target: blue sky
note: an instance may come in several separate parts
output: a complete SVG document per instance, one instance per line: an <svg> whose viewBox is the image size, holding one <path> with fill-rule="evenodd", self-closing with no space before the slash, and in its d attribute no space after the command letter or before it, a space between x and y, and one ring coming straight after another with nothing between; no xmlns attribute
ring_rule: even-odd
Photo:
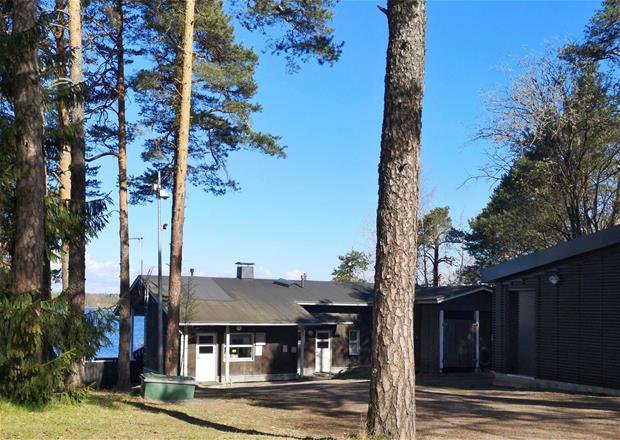
<svg viewBox="0 0 620 440"><path fill-rule="evenodd" d="M241 185L241 191L216 198L195 187L188 190L184 248L184 274L194 267L197 275L233 276L237 260L256 262L259 277L294 277L306 271L311 279L328 279L340 256L353 248L367 250L371 248L369 232L373 228L377 197L377 169L379 154L387 30L386 18L377 8L377 1L342 1L336 9L334 25L337 39L346 41L341 59L333 68L310 62L295 74L287 74L284 59L262 53L256 77L259 87L257 98L264 110L254 118L255 128L282 136L287 147L287 159L275 159L244 151L231 157L228 170ZM483 93L504 88L509 82L500 67L513 64L513 58L544 52L549 45L558 46L582 35L584 26L601 4L594 1L477 1L428 1L427 49L422 148L423 186L428 207L449 205L454 221L463 225L486 205L492 190L492 181L465 181L485 164L484 146L471 141L477 127L486 120ZM87 248L87 290L91 292L118 292L118 222L113 211L109 225ZM156 206L152 204L130 207L130 237L144 236L144 268L156 272ZM111 159L102 159L102 189L111 192L116 203L116 163ZM140 138L131 147L128 165L130 174L137 174L142 166L140 156ZM138 241L131 241L131 277L139 273L140 259ZM240 34L246 44L260 49L264 46L258 36ZM164 222L169 223L171 203L167 200L164 205ZM137 105L129 103L129 118L137 119ZM168 261L169 236L164 236L164 262Z"/></svg>

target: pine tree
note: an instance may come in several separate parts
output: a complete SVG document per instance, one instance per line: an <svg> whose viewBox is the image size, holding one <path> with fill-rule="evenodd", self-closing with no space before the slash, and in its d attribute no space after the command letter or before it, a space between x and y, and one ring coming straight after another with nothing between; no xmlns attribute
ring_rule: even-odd
<svg viewBox="0 0 620 440"><path fill-rule="evenodd" d="M333 280L336 281L346 283L362 283L365 281L363 277L364 272L367 271L370 265L370 256L363 252L352 250L346 254L338 257L340 263L336 269L332 273Z"/></svg>
<svg viewBox="0 0 620 440"><path fill-rule="evenodd" d="M252 101L257 89L253 78L258 57L252 51L235 42L232 18L225 13L223 2L198 0L195 7L193 77L186 157L181 123L188 121L181 112L184 95L179 87L187 70L183 68L184 19L183 4L166 0L156 3L144 1L143 6L144 22L142 40L155 67L138 73L134 82L143 121L157 135L147 140L143 158L153 166L137 180L137 198L143 200L151 196L150 189L155 181L157 170L161 170L164 186L174 187L167 335L175 335L167 340L166 369L169 373L176 372L178 361L177 335L181 282L185 179L209 192L218 195L238 188L237 183L226 174L226 161L230 153L245 147L275 156L284 156L284 150L276 136L255 131L251 124L251 116L262 108ZM280 36L270 34L270 43L274 53L285 53L291 69L312 55L321 62L332 63L338 59L341 46L334 43L328 23L332 14L327 8L334 3L329 0L310 0L300 4L283 4L260 0L251 3L234 1L231 5L238 23L248 29L266 32L268 28L279 25L287 31Z"/></svg>
<svg viewBox="0 0 620 440"><path fill-rule="evenodd" d="M14 252L12 269L16 293L42 292L43 284L45 233L45 169L42 140L43 136L43 104L39 73L38 39L39 41L37 2L29 0L13 0L11 9L12 29L10 34L12 47L13 59L4 61L13 62L11 78L5 78L8 82L15 115L14 128L16 143L17 178L16 183Z"/></svg>
<svg viewBox="0 0 620 440"><path fill-rule="evenodd" d="M71 176L71 195L70 206L76 222L76 232L69 244L69 290L72 312L77 316L83 315L85 307L85 266L86 230L86 148L84 126L84 108L83 93L80 92L84 86L83 71L82 38L82 10L80 0L68 0L69 30L69 44L71 51L71 60L70 75L74 95L73 104L71 110L72 126L75 132L72 137L70 170ZM83 383L83 362L76 362L66 382L68 388L80 387Z"/></svg>
<svg viewBox="0 0 620 440"><path fill-rule="evenodd" d="M407 440L415 438L415 380L413 307L415 294L417 213L419 194L418 184L419 172L419 151L421 139L421 120L424 77L426 10L424 0L390 0L386 12L388 19L389 37L385 83L384 113L379 171L379 202L377 214L377 235L375 289L373 316L370 399L368 413L367 428L369 435Z"/></svg>
<svg viewBox="0 0 620 440"><path fill-rule="evenodd" d="M179 116L179 125L177 143L174 154L175 159L171 241L170 252L170 271L168 295L168 323L166 331L165 369L167 374L176 375L179 361L179 341L178 336L180 312L182 261L182 251L185 203L190 122L192 87L194 23L195 11L195 0L185 0L184 29L181 80L181 90Z"/></svg>

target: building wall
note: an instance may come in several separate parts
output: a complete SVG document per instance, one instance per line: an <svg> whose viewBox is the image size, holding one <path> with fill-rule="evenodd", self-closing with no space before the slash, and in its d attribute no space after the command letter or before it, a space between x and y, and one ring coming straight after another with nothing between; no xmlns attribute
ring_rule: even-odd
<svg viewBox="0 0 620 440"><path fill-rule="evenodd" d="M297 372L297 342L298 330L296 326L242 326L240 330L231 326L230 331L231 335L235 333L250 333L254 334L253 360L241 361L235 361L231 360L229 370L232 381L252 380L252 375L256 377L270 375L284 375L295 376ZM225 326L193 326L188 328L188 373L191 377L196 375L196 347L197 333L215 333L218 353L218 375L222 380L225 376ZM265 343L262 347L262 354L258 356L256 350L256 333L265 333ZM286 352L283 350L286 345Z"/></svg>
<svg viewBox="0 0 620 440"><path fill-rule="evenodd" d="M350 307L334 306L322 306L304 306L309 312L319 314L326 313L341 320L354 323L350 325L336 325L310 326L304 328L305 334L304 366L305 374L311 374L315 368L316 330L330 330L332 335L331 340L331 359L332 373L358 366L370 364L370 356L372 332L372 308L368 306L354 306ZM347 332L351 329L360 330L360 355L349 355L349 336Z"/></svg>
<svg viewBox="0 0 620 440"><path fill-rule="evenodd" d="M439 311L473 311L478 310L480 314L480 346L481 358L484 351L491 352L491 327L492 293L484 291L458 298L439 304L416 304L414 311L414 323L415 335L414 345L416 360L416 371L423 373L438 373L440 368L439 355Z"/></svg>
<svg viewBox="0 0 620 440"><path fill-rule="evenodd" d="M518 372L518 360L515 354L519 335L515 324L518 307L518 297L515 292L529 289L536 293L536 378L604 387L620 388L620 301L620 244L579 256L507 279L501 280L496 284L495 317L493 325L494 343L494 365L497 372L504 373ZM552 273L559 275L559 283L554 286L547 280Z"/></svg>
<svg viewBox="0 0 620 440"><path fill-rule="evenodd" d="M147 307L148 312L145 317L145 334L144 369L156 371L158 367L158 361L157 357L158 353L157 338L158 309L156 300L149 296L149 301ZM166 335L167 317L164 310L163 317L163 332L164 346L165 348Z"/></svg>

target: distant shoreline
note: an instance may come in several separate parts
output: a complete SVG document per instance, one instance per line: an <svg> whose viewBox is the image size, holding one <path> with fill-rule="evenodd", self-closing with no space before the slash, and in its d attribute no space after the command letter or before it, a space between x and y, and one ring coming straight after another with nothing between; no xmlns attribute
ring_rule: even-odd
<svg viewBox="0 0 620 440"><path fill-rule="evenodd" d="M86 293L86 302L85 307L98 308L108 308L113 306L117 303L119 299L119 295L116 293ZM54 292L53 295L55 296L59 294L59 292Z"/></svg>

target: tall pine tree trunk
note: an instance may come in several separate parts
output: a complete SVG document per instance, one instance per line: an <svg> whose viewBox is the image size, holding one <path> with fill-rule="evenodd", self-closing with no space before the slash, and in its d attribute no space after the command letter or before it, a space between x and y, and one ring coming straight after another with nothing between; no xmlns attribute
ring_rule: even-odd
<svg viewBox="0 0 620 440"><path fill-rule="evenodd" d="M83 315L85 303L85 236L86 232L85 223L86 173L84 125L83 80L81 7L80 0L68 0L69 22L69 45L71 49L71 66L70 73L72 85L76 94L71 110L73 131L71 151L71 199L70 203L71 211L76 219L76 230L70 242L69 249L69 291L71 310L75 315ZM66 384L69 389L83 385L83 362L79 362L72 367L70 375L67 379Z"/></svg>
<svg viewBox="0 0 620 440"><path fill-rule="evenodd" d="M39 80L38 38L37 21L37 2L30 0L14 0L11 13L13 22L11 38L18 42L20 54L15 56L15 72L13 80L15 120L18 135L17 148L16 214L15 223L15 245L13 267L15 289L17 293L25 293L33 291L41 292L43 282L45 233L44 229L45 219L45 170L42 143L43 120L42 105L42 92Z"/></svg>
<svg viewBox="0 0 620 440"><path fill-rule="evenodd" d="M373 321L371 385L367 429L371 435L410 440L415 438L415 380L413 311L415 283L419 160L425 45L426 8L423 0L390 0L387 8L389 39L385 85L384 113L379 171L379 202L377 216L377 243L374 310Z"/></svg>
<svg viewBox="0 0 620 440"><path fill-rule="evenodd" d="M613 212L612 221L612 225L620 225L620 179L619 177L616 186L616 192L614 201Z"/></svg>
<svg viewBox="0 0 620 440"><path fill-rule="evenodd" d="M59 195L64 206L68 207L71 197L71 176L70 172L71 156L71 150L69 142L66 141L66 132L70 124L69 113L65 102L61 99L57 104L59 120L59 125L61 129L61 136L59 158L60 184ZM57 20L58 26L54 28L56 43L56 54L61 60L64 56L66 42L65 37L65 27L66 23L65 14L65 0L56 0ZM60 254L61 262L62 290L67 290L69 285L69 244L63 241ZM61 66L60 76L66 77L66 68L63 60Z"/></svg>
<svg viewBox="0 0 620 440"><path fill-rule="evenodd" d="M131 327L130 300L129 291L130 287L129 246L128 200L127 163L126 151L127 143L125 107L125 98L126 94L124 64L124 37L123 33L124 21L123 0L116 0L117 30L116 48L117 52L117 86L118 124L119 212L120 264L120 325L118 369L118 375L117 388L127 390L130 386L130 375Z"/></svg>
<svg viewBox="0 0 620 440"><path fill-rule="evenodd" d="M193 58L193 40L195 5L195 0L185 0L185 7L181 101L179 119L179 131L177 147L175 153L175 168L171 237L169 290L166 337L165 364L166 374L176 375L178 371L179 357L179 316L181 288L182 254L187 168L191 105L192 70Z"/></svg>
<svg viewBox="0 0 620 440"><path fill-rule="evenodd" d="M440 276L439 272L440 256L440 246L438 243L434 243L433 246L433 287L438 287L439 285Z"/></svg>

